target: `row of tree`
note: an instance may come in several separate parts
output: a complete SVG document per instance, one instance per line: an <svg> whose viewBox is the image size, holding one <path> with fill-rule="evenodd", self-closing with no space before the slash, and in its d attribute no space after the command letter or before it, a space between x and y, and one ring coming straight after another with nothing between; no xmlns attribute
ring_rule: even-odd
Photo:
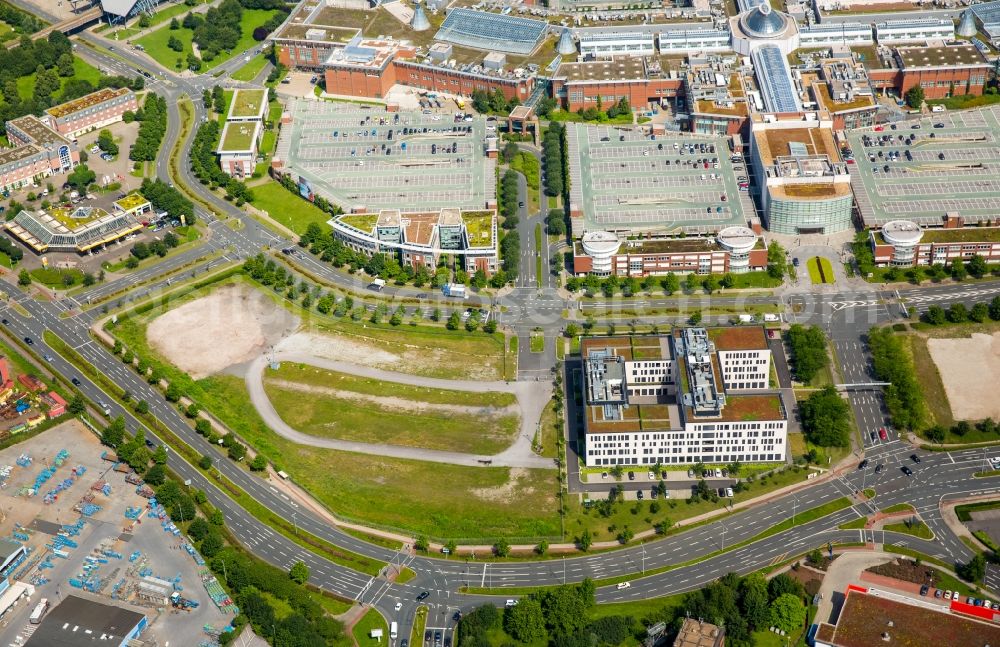
<svg viewBox="0 0 1000 647"><path fill-rule="evenodd" d="M177 189L159 179L153 179L145 178L140 187L140 192L152 205L156 211L165 211L171 218L180 219L183 215L187 226L195 223L197 218L194 212L194 206L192 202L181 194Z"/></svg>
<svg viewBox="0 0 1000 647"><path fill-rule="evenodd" d="M551 122L545 132L543 140L543 164L545 180L545 193L549 196L557 196L563 194L566 187L564 180L565 156L564 146L565 142L565 128L561 123Z"/></svg>
<svg viewBox="0 0 1000 647"><path fill-rule="evenodd" d="M769 581L759 572L743 577L730 573L701 589L687 594L679 606L666 605L639 618L628 615L615 615L592 619L594 606L594 585L589 579L575 585L559 586L523 597L518 604L500 611L492 604L483 605L461 619L458 629L458 644L462 647L484 647L495 644L546 644L555 647L590 647L640 642L646 637L644 628L662 621L668 625L666 645L676 635L685 617L698 618L726 628L726 643L738 647L752 645L752 633L776 627L795 637L803 630L807 619L806 597L816 591L808 591L795 579L782 572Z"/></svg>
<svg viewBox="0 0 1000 647"><path fill-rule="evenodd" d="M143 105L134 113L134 117L140 124L136 139L130 150L129 158L134 161L152 161L156 159L167 127L167 110L166 99L155 93L151 92L147 94Z"/></svg>
<svg viewBox="0 0 1000 647"><path fill-rule="evenodd" d="M873 370L877 379L891 383L883 391L885 403L895 426L900 429L915 430L921 429L926 422L926 407L920 387L915 375L914 367L909 355L904 348L902 338L893 334L892 328L873 328L869 331L867 340L873 359Z"/></svg>
<svg viewBox="0 0 1000 647"><path fill-rule="evenodd" d="M210 120L205 122L198 128L189 157L192 170L201 183L212 189L220 187L226 191L226 200L235 200L238 207L253 200L253 194L246 184L238 179L227 174L221 169L215 151L219 141L221 128L216 120Z"/></svg>
<svg viewBox="0 0 1000 647"><path fill-rule="evenodd" d="M840 395L833 385L827 385L821 389L814 392L800 404L799 410L803 431L807 439L816 446L825 447L846 447L850 445L851 419L852 414L848 404Z"/></svg>
<svg viewBox="0 0 1000 647"><path fill-rule="evenodd" d="M956 303L949 306L947 310L937 305L930 306L920 319L926 323L933 325L941 325L948 322L955 323L963 323L969 321L977 323L982 323L990 319L994 321L1000 321L1000 297L995 297L989 302L980 302L973 305L971 309L966 307L964 303Z"/></svg>
<svg viewBox="0 0 1000 647"><path fill-rule="evenodd" d="M603 279L593 275L582 277L571 277L566 282L565 288L573 293L584 289L587 296L593 297L600 293L609 298L619 294L627 297L637 295L641 292L652 293L658 291L671 295L683 289L679 274L671 273L664 276L646 276L641 280L635 277L624 277L610 276ZM736 285L736 277L731 273L720 275L701 275L689 273L685 276L683 288L689 295L701 289L710 294L722 288L730 289Z"/></svg>
<svg viewBox="0 0 1000 647"><path fill-rule="evenodd" d="M806 383L812 380L817 373L829 365L826 337L818 326L804 326L800 324L793 324L785 335L791 352L792 370L798 382Z"/></svg>
<svg viewBox="0 0 1000 647"><path fill-rule="evenodd" d="M520 103L516 97L509 100L507 99L500 88L496 88L491 92L476 89L472 92L471 99L473 108L480 114L498 114L507 115L515 107Z"/></svg>

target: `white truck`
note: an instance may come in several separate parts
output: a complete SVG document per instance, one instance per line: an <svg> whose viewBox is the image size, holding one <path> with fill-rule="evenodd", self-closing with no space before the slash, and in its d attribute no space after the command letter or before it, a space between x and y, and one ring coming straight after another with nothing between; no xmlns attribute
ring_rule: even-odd
<svg viewBox="0 0 1000 647"><path fill-rule="evenodd" d="M368 285L368 289L379 292L383 290L386 284L385 280L380 278L376 278Z"/></svg>
<svg viewBox="0 0 1000 647"><path fill-rule="evenodd" d="M466 285L454 283L444 284L442 291L444 296L464 299L468 297Z"/></svg>

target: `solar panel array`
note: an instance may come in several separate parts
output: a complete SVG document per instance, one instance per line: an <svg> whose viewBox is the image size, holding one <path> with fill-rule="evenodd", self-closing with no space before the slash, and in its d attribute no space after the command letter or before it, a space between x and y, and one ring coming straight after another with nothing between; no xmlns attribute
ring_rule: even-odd
<svg viewBox="0 0 1000 647"><path fill-rule="evenodd" d="M475 48L519 54L530 54L538 45L547 30L547 23L536 20L462 8L451 9L436 36L435 39Z"/></svg>
<svg viewBox="0 0 1000 647"><path fill-rule="evenodd" d="M767 45L754 51L752 55L757 78L767 112L782 113L800 112L801 108L786 60L780 49L773 45Z"/></svg>

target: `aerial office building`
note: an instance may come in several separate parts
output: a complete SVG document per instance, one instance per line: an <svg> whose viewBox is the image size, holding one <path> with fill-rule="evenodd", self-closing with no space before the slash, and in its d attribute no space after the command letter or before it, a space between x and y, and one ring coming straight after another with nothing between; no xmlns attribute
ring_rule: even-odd
<svg viewBox="0 0 1000 647"><path fill-rule="evenodd" d="M749 326L713 329L679 328L666 335L582 339L581 350L583 360L584 456L587 467L668 464L783 461L786 453L787 414L780 395L769 391L770 355L763 327Z"/></svg>

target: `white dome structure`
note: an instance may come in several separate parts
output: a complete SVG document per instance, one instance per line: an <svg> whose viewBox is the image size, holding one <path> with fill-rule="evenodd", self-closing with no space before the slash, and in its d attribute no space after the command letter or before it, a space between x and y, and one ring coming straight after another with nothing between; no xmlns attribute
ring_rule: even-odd
<svg viewBox="0 0 1000 647"><path fill-rule="evenodd" d="M411 29L415 31L426 31L431 27L430 23L423 9L423 6L421 2L415 2L414 12L410 24Z"/></svg>
<svg viewBox="0 0 1000 647"><path fill-rule="evenodd" d="M798 27L794 19L782 12L772 9L769 3L765 1L740 15L730 19L730 30L734 49L741 54L748 55L757 47L770 42L780 48L783 54L787 55L799 47L799 34Z"/></svg>
<svg viewBox="0 0 1000 647"><path fill-rule="evenodd" d="M592 273L606 275L612 272L612 259L618 252L622 242L615 233L604 231L592 231L584 234L581 240L583 250L592 260Z"/></svg>

